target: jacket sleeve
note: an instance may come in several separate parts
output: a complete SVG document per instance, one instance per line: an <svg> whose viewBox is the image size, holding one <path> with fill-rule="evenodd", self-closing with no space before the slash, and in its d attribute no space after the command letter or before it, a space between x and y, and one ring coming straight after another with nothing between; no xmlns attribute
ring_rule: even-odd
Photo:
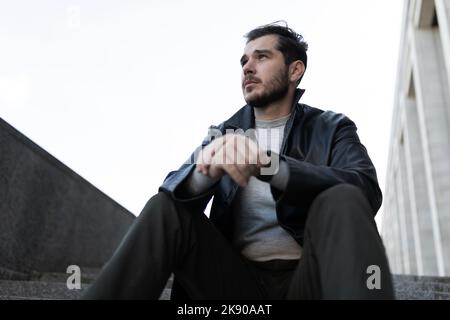
<svg viewBox="0 0 450 320"><path fill-rule="evenodd" d="M181 166L178 170L169 172L159 190L160 191L168 193L174 200L192 205L201 209L204 210L212 196L215 186L201 194L194 196L187 196L186 193L182 192L181 187L185 181L195 169L197 156L202 149L206 146L215 138L221 134L221 126L209 126L208 135L204 138L201 144Z"/></svg>
<svg viewBox="0 0 450 320"><path fill-rule="evenodd" d="M339 120L331 137L331 148L325 165L318 165L284 155L279 157L287 162L289 169L289 179L285 190L281 191L271 187L275 201L294 206L309 206L317 195L328 188L338 184L344 183L351 184L360 188L366 196L375 215L381 205L382 199L382 194L378 184L375 168L370 159L366 149L360 142L359 138L356 132L357 128L353 122L345 116L333 114L339 116Z"/></svg>

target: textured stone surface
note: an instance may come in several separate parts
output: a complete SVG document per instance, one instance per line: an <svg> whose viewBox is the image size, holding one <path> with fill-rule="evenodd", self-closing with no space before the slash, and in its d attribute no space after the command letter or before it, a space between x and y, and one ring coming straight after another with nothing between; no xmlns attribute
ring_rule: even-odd
<svg viewBox="0 0 450 320"><path fill-rule="evenodd" d="M450 300L450 277L444 277L419 276L409 275L394 275L393 278L395 288L396 298L400 300Z"/></svg>
<svg viewBox="0 0 450 320"><path fill-rule="evenodd" d="M132 214L8 124L0 118L0 279L25 279L32 276L33 272L52 272L65 273L67 266L74 264L83 267L99 268L108 260L134 219Z"/></svg>
<svg viewBox="0 0 450 320"><path fill-rule="evenodd" d="M88 286L90 281L91 283L98 271L94 270L82 280L82 286L81 290L68 290L65 284L66 274L43 274L40 281L10 281L0 280L0 300L29 299L77 299ZM440 277L422 277L406 275L393 275L396 294L396 298L400 300L450 300L450 278ZM173 278L170 278L159 299L162 300L169 300L170 296Z"/></svg>
<svg viewBox="0 0 450 320"><path fill-rule="evenodd" d="M52 273L45 273L30 281L6 280L0 280L0 300L44 300L48 299L57 300L73 300L78 299L94 280L98 274L99 270L95 269L82 269L81 289L69 290L66 285L68 274ZM169 300L173 281L172 276L168 281L159 299L162 300Z"/></svg>
<svg viewBox="0 0 450 320"><path fill-rule="evenodd" d="M80 296L84 289L78 290L69 290L65 283L36 281L22 281L0 280L0 299L7 300L20 300L24 299L29 300L35 300L52 299L56 300L65 299L71 300L76 299Z"/></svg>

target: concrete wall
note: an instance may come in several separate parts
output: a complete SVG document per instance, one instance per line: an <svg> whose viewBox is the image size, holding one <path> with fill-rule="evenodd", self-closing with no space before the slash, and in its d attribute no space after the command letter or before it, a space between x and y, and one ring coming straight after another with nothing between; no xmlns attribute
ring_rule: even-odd
<svg viewBox="0 0 450 320"><path fill-rule="evenodd" d="M73 264L85 267L99 268L108 260L134 219L133 215L114 201L1 119L0 120L0 279L25 279L35 272L66 272L67 266Z"/></svg>

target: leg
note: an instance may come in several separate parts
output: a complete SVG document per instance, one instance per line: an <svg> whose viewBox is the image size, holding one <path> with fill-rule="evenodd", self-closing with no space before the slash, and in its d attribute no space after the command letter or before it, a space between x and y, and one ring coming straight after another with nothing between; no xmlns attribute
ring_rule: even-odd
<svg viewBox="0 0 450 320"><path fill-rule="evenodd" d="M297 299L311 298L316 299L394 299L391 276L383 244L377 230L372 210L362 192L356 187L346 184L341 184L325 190L316 198L310 208L305 230L304 252L298 267L294 274L288 293L288 298ZM367 285L368 279L375 273L367 268L372 265L379 266L380 289L369 289Z"/></svg>
<svg viewBox="0 0 450 320"><path fill-rule="evenodd" d="M161 293L172 271L192 299L199 299L260 298L259 289L252 275L248 270L246 264L209 220L202 212L193 212L184 205L174 201L165 193L161 192L151 198L98 278L91 286L83 297L85 299L157 299Z"/></svg>

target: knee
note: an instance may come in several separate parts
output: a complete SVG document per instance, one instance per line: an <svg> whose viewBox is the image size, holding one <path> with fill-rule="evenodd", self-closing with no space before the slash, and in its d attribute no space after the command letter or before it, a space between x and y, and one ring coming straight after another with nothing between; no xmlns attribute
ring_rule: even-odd
<svg viewBox="0 0 450 320"><path fill-rule="evenodd" d="M368 201L362 191L358 187L348 184L339 184L330 188L329 188L318 195L311 205L310 211L314 216L319 216L323 219L329 220L338 219L341 221L351 219L355 216L373 219L373 213Z"/></svg>
<svg viewBox="0 0 450 320"><path fill-rule="evenodd" d="M339 184L325 190L318 195L315 200L322 202L331 202L337 205L345 205L365 198L362 192L358 187L348 184Z"/></svg>
<svg viewBox="0 0 450 320"><path fill-rule="evenodd" d="M169 217L171 212L175 213L175 204L173 199L167 193L163 192L159 192L154 195L149 199L138 217L139 220L145 220L150 219L150 217L160 216L164 216Z"/></svg>
<svg viewBox="0 0 450 320"><path fill-rule="evenodd" d="M151 197L147 202L143 210L145 212L146 208L158 206L162 206L173 205L173 200L170 196L170 195L164 192L161 191Z"/></svg>
<svg viewBox="0 0 450 320"><path fill-rule="evenodd" d="M189 226L191 223L194 211L186 205L175 200L167 192L159 192L151 197L138 217L138 221L146 221L140 224L155 225L162 227Z"/></svg>
<svg viewBox="0 0 450 320"><path fill-rule="evenodd" d="M154 195L148 200L147 205L152 205L156 204L161 205L170 205L172 204L174 200L172 198L168 193L161 191L160 191Z"/></svg>

